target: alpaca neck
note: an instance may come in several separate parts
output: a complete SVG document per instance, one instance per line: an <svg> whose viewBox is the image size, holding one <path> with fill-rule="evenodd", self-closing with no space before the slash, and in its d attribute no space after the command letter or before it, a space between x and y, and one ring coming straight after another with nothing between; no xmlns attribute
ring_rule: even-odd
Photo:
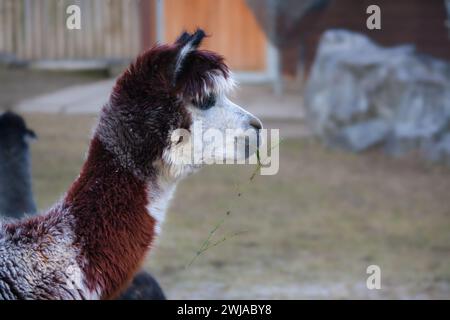
<svg viewBox="0 0 450 320"><path fill-rule="evenodd" d="M119 165L112 154L104 148L103 144L98 138L94 138L91 144L89 154L78 179L72 186L67 195L64 202L74 218L75 243L80 247L80 260L88 289L96 293L102 298L111 298L118 294L128 283L141 264L155 237L156 219L149 214L147 208L151 208L153 200L157 203L156 193L152 193L148 183L138 178L128 170ZM151 193L155 197L148 197Z"/></svg>
<svg viewBox="0 0 450 320"><path fill-rule="evenodd" d="M0 214L11 217L18 218L22 217L25 213L32 214L36 212L36 208L32 193L29 150L27 146L17 146L12 147L6 146L0 146Z"/></svg>

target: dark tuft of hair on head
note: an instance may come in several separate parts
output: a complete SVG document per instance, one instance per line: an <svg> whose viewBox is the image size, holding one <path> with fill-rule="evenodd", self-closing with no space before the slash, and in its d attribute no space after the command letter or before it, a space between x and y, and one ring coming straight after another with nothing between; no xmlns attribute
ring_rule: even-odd
<svg viewBox="0 0 450 320"><path fill-rule="evenodd" d="M179 74L183 71L183 65L186 59L192 51L195 51L200 45L202 41L206 36L206 33L202 29L198 28L193 34L189 34L188 32L184 31L178 38L174 43L179 46L179 52L175 64L173 82L174 87L177 82Z"/></svg>

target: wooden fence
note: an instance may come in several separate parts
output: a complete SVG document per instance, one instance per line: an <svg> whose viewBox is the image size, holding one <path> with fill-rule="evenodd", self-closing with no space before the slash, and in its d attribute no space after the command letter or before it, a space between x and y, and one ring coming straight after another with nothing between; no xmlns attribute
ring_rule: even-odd
<svg viewBox="0 0 450 320"><path fill-rule="evenodd" d="M0 0L0 53L10 54L20 60L32 61L41 60L85 60L108 59L128 59L139 53L141 40L140 27L140 0ZM81 8L81 30L69 30L66 26L66 20L69 15L66 12L67 7L74 4Z"/></svg>

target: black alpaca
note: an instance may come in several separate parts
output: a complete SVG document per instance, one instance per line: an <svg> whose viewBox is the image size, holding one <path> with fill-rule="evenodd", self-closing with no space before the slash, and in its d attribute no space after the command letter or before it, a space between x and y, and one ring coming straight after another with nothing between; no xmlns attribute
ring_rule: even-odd
<svg viewBox="0 0 450 320"><path fill-rule="evenodd" d="M31 183L30 154L28 140L35 137L34 132L26 127L24 120L19 116L11 112L6 112L0 116L0 214L12 218L20 218L26 214L33 214L37 211L33 197Z"/></svg>
<svg viewBox="0 0 450 320"><path fill-rule="evenodd" d="M166 298L163 291L158 283L150 273L143 271L141 271L134 277L132 282L128 288L117 300L166 300Z"/></svg>
<svg viewBox="0 0 450 320"><path fill-rule="evenodd" d="M29 140L36 138L34 131L30 130L22 117L12 112L7 112L0 115L0 215L10 218L20 219L26 214L36 214L36 207L32 191ZM150 273L142 271L136 275L128 288L118 299L125 300L165 300L166 298L159 284Z"/></svg>

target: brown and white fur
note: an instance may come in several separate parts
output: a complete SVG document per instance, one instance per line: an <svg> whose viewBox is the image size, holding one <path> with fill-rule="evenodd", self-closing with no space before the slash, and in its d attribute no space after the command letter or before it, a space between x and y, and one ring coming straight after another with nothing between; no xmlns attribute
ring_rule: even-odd
<svg viewBox="0 0 450 320"><path fill-rule="evenodd" d="M61 201L42 215L11 224L0 225L0 299L108 299L116 297L128 284L141 265L158 232L177 182L203 165L179 162L180 149L192 142L174 139L171 134L178 129L192 131L198 121L204 126L221 130L232 129L253 129L256 138L262 126L259 120L226 98L226 94L233 84L230 73L221 56L215 53L197 49L205 35L201 29L193 34L183 33L174 44L156 46L141 55L118 79L108 102L102 110L91 141L87 157L80 174ZM248 155L238 153L237 159ZM235 139L235 144L244 143L239 139Z"/></svg>

